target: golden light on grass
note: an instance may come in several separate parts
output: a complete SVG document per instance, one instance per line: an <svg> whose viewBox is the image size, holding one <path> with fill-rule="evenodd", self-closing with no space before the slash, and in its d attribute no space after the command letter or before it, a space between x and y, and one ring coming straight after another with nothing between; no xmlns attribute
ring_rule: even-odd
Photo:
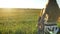
<svg viewBox="0 0 60 34"><path fill-rule="evenodd" d="M0 11L0 16L5 16L5 17L9 16L13 16L17 14L16 13L17 11L15 9L11 8L1 8Z"/></svg>
<svg viewBox="0 0 60 34"><path fill-rule="evenodd" d="M3 7L2 12L9 13L13 12L12 11L12 9L10 8L4 8Z"/></svg>

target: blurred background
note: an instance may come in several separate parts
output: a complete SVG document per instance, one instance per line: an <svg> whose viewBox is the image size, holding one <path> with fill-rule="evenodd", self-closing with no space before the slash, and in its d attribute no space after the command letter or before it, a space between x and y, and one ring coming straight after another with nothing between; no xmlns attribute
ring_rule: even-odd
<svg viewBox="0 0 60 34"><path fill-rule="evenodd" d="M37 34L37 27L38 19L40 15L41 10L43 10L43 8L46 8L46 4L48 3L48 0L1 0L0 3L0 34ZM57 2L60 9L60 0L57 0ZM58 25L60 28L60 17L58 21Z"/></svg>
<svg viewBox="0 0 60 34"><path fill-rule="evenodd" d="M41 10L42 9L26 9L14 8L0 8L0 34L37 34L37 26L39 14Z"/></svg>

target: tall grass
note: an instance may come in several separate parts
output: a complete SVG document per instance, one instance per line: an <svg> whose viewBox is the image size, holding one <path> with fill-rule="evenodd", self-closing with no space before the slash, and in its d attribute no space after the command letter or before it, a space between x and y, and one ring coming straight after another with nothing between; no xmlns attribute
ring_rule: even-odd
<svg viewBox="0 0 60 34"><path fill-rule="evenodd" d="M20 10L12 13L11 13L11 15L5 16L5 15L4 16L0 15L0 34L37 34L38 31L37 30L38 17L39 17L39 14L41 10L40 9L21 9L21 13ZM23 11L23 12L22 11ZM13 15L14 14L14 15ZM12 15L12 16L11 16Z"/></svg>
<svg viewBox="0 0 60 34"><path fill-rule="evenodd" d="M13 16L11 16L12 14L9 16L10 15L6 16L0 16L0 34L37 34L37 26L36 26L38 22L38 15L40 11L40 9L37 9L33 10L35 9L30 10L32 9L28 10L30 9L26 10L28 9L24 10L24 12L20 12L19 14L19 11L18 11L13 14L17 14Z"/></svg>

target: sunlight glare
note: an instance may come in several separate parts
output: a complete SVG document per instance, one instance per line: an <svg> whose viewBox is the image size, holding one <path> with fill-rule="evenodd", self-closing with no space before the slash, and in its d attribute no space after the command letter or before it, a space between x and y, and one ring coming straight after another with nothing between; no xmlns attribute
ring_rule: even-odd
<svg viewBox="0 0 60 34"><path fill-rule="evenodd" d="M11 10L13 9L9 8L4 8L3 10L2 8L2 12L9 13L13 12Z"/></svg>

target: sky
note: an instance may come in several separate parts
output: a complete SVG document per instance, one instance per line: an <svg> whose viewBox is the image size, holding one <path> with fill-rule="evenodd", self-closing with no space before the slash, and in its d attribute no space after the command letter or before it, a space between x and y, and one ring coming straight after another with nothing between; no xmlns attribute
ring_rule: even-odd
<svg viewBox="0 0 60 34"><path fill-rule="evenodd" d="M35 8L40 9L45 8L46 4L47 4L48 0L0 0L0 8ZM60 0L57 0L57 2L60 8Z"/></svg>

